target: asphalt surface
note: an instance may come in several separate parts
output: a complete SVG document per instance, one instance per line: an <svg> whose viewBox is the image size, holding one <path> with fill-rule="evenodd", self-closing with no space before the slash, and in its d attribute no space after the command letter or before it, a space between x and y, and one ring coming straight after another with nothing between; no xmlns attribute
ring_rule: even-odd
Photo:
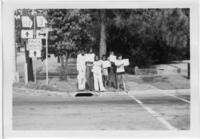
<svg viewBox="0 0 200 139"><path fill-rule="evenodd" d="M14 91L13 98L13 129L16 130L188 130L190 127L190 104L174 97L159 93L154 92L150 94L140 93L135 94L133 93L119 95L101 96L79 97L69 97L33 94L32 95L17 91ZM181 93L175 96L189 101L189 94L181 94Z"/></svg>

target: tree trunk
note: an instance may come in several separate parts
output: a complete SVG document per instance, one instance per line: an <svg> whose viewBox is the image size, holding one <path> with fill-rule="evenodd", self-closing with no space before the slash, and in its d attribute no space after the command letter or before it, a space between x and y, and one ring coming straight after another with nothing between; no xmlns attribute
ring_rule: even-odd
<svg viewBox="0 0 200 139"><path fill-rule="evenodd" d="M57 63L60 63L60 56L57 56Z"/></svg>
<svg viewBox="0 0 200 139"><path fill-rule="evenodd" d="M105 10L101 10L100 12L101 16L101 25L100 38L100 42L99 53L100 57L101 57L106 54L107 47L106 44L106 31L105 18L106 14L105 16Z"/></svg>
<svg viewBox="0 0 200 139"><path fill-rule="evenodd" d="M66 51L65 58L65 78L67 81L68 72L69 74L68 69L68 63L69 55Z"/></svg>
<svg viewBox="0 0 200 139"><path fill-rule="evenodd" d="M34 81L34 77L33 70L32 58L29 57L29 51L27 51L27 41L23 42L25 43L25 57L27 65L28 69L27 67L28 75L28 81Z"/></svg>
<svg viewBox="0 0 200 139"><path fill-rule="evenodd" d="M63 80L66 78L64 77L65 75L65 71L64 60L64 56L62 54L60 57L61 66L60 73L60 79Z"/></svg>
<svg viewBox="0 0 200 139"><path fill-rule="evenodd" d="M60 57L61 66L63 69L64 65L64 56L63 55L61 56Z"/></svg>

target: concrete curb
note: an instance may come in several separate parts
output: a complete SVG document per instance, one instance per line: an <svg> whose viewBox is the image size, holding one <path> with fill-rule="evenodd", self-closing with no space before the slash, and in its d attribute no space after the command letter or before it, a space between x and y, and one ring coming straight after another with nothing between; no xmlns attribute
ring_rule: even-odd
<svg viewBox="0 0 200 139"><path fill-rule="evenodd" d="M80 93L92 93L94 97L95 96L115 96L126 95L127 93L123 92L124 91L120 92L105 92L101 93L93 92L73 92L69 93L65 92L53 91L43 90L35 89L21 88L13 87L13 90L21 91L25 91L26 93L30 93L34 94L33 93L38 95L42 94L46 95L55 96L72 97L76 97L74 96L78 93L82 94ZM152 90L142 90L128 91L128 94L128 95L135 94L133 95L137 94L141 94L140 95L144 94L146 95L158 93L173 94L190 94L190 89L185 89L169 90L160 90L154 89Z"/></svg>

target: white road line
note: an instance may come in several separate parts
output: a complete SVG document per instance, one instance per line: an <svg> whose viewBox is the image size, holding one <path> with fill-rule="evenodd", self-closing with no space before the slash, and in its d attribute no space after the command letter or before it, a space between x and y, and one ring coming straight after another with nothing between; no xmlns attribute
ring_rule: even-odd
<svg viewBox="0 0 200 139"><path fill-rule="evenodd" d="M134 96L132 95L127 95L132 98L142 107L154 117L162 123L167 129L172 130L179 130L177 128L173 126L160 115L160 114L153 110L149 107L145 105L144 104L143 102L138 99Z"/></svg>
<svg viewBox="0 0 200 139"><path fill-rule="evenodd" d="M183 98L179 97L175 95L164 93L163 94L167 95L165 96L169 96L173 97L182 101L190 104L190 101L187 100Z"/></svg>

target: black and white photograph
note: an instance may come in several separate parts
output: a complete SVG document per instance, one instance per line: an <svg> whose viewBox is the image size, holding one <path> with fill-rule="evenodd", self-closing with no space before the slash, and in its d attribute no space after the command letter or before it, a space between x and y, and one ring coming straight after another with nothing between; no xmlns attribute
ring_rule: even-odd
<svg viewBox="0 0 200 139"><path fill-rule="evenodd" d="M192 104L192 92L199 94L192 89L195 85L190 81L195 78L192 69L197 68L191 59L192 54L191 47L195 48L191 39L191 27L191 8L186 6L181 7L129 8L118 7L114 8L80 8L49 7L41 8L21 7L13 9L13 25L14 31L12 35L12 60L12 69L13 73L7 78L12 79L10 104L12 108L11 113L11 130L15 132L30 131L138 131L191 131L192 127L192 118L191 114ZM7 64L5 57L4 64Z"/></svg>

